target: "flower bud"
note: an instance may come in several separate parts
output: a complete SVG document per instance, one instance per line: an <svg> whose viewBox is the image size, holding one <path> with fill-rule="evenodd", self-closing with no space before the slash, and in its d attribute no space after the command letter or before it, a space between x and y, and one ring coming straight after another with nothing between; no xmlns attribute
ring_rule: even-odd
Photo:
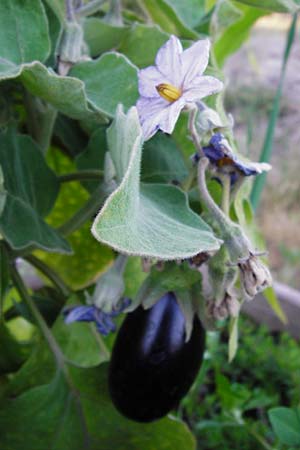
<svg viewBox="0 0 300 450"><path fill-rule="evenodd" d="M272 278L268 268L258 259L259 258L251 253L250 254L249 258L238 262L238 266L240 270L242 283L246 294L251 299L257 294L272 284Z"/></svg>

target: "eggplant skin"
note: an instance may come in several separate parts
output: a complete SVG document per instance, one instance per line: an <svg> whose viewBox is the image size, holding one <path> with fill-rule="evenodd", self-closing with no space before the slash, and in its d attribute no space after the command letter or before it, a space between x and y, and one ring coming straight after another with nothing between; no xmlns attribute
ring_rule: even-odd
<svg viewBox="0 0 300 450"><path fill-rule="evenodd" d="M126 317L118 333L114 346L110 363L108 383L111 398L117 410L129 419L140 422L150 422L161 418L177 406L179 402L189 390L201 366L205 345L205 331L198 317L194 318L192 335L188 342L185 342L185 319L173 293L168 291L154 306L147 310L140 306Z"/></svg>

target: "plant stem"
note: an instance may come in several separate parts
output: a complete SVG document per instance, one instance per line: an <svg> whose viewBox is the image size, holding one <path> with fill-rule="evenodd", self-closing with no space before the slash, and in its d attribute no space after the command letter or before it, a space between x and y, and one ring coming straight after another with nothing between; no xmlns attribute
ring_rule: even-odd
<svg viewBox="0 0 300 450"><path fill-rule="evenodd" d="M207 188L205 175L207 166L209 162L208 158L204 157L205 158L201 158L198 164L198 185L201 197L203 201L209 210L217 220L220 226L226 230L227 230L228 226L228 218L224 213L216 204L210 194Z"/></svg>
<svg viewBox="0 0 300 450"><path fill-rule="evenodd" d="M59 182L63 183L64 182L78 181L85 180L100 180L104 173L102 170L94 170L90 169L92 170L82 170L77 172L65 174L58 176Z"/></svg>
<svg viewBox="0 0 300 450"><path fill-rule="evenodd" d="M121 26L123 25L122 11L121 0L110 0L110 7L105 17L105 20L112 25Z"/></svg>
<svg viewBox="0 0 300 450"><path fill-rule="evenodd" d="M100 8L107 0L93 0L88 3L82 6L75 11L76 16L79 18L85 17L93 14L97 12Z"/></svg>
<svg viewBox="0 0 300 450"><path fill-rule="evenodd" d="M191 188L195 179L196 173L196 168L194 165L191 169L189 174L185 181L182 184L182 188L185 192L189 192L189 191Z"/></svg>
<svg viewBox="0 0 300 450"><path fill-rule="evenodd" d="M55 339L43 318L33 301L26 288L24 283L17 270L13 262L10 268L13 282L21 297L29 308L36 322L36 324L40 330L50 349L54 356L58 366L65 375L66 373L66 369L64 361L64 356L59 347Z"/></svg>
<svg viewBox="0 0 300 450"><path fill-rule="evenodd" d="M269 445L263 437L251 427L247 427L249 434L250 434L262 445L265 450L277 450L275 449Z"/></svg>
<svg viewBox="0 0 300 450"><path fill-rule="evenodd" d="M73 0L65 0L66 12L66 17L67 21L71 22L75 21L75 14L74 9Z"/></svg>
<svg viewBox="0 0 300 450"><path fill-rule="evenodd" d="M107 194L104 190L101 184L92 194L88 201L66 222L58 228L58 232L62 234L65 237L69 235L78 229L88 220L96 213L97 213L100 207L103 203L107 195Z"/></svg>
<svg viewBox="0 0 300 450"><path fill-rule="evenodd" d="M221 176L222 188L222 210L226 216L229 216L230 210L230 206L231 182L230 175L225 174Z"/></svg>
<svg viewBox="0 0 300 450"><path fill-rule="evenodd" d="M64 282L57 273L41 260L36 257L37 256L31 255L29 255L24 257L24 259L46 276L48 279L52 281L52 282L62 294L62 295L66 297L70 295L71 294L71 290L70 289Z"/></svg>
<svg viewBox="0 0 300 450"><path fill-rule="evenodd" d="M188 127L189 130L193 141L199 155L201 157L205 156L203 152L202 146L201 146L199 137L195 124L196 116L198 111L197 108L193 108L191 111L189 116Z"/></svg>
<svg viewBox="0 0 300 450"><path fill-rule="evenodd" d="M110 355L110 353L102 339L101 335L97 331L94 324L90 324L90 327L94 337L98 344L100 348L100 349L106 358L109 359Z"/></svg>

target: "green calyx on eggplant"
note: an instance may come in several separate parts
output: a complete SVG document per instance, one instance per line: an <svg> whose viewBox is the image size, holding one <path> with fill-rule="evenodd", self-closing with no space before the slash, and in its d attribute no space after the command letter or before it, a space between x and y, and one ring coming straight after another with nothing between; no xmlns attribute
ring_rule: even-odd
<svg viewBox="0 0 300 450"><path fill-rule="evenodd" d="M188 391L196 377L202 362L205 344L205 331L198 317L194 316L193 329L190 338L186 343L185 318L178 304L174 293L168 292L153 306L146 310L141 306L127 315L119 331L113 348L109 371L109 389L112 400L118 411L128 418L140 422L150 422L161 418L175 408Z"/></svg>

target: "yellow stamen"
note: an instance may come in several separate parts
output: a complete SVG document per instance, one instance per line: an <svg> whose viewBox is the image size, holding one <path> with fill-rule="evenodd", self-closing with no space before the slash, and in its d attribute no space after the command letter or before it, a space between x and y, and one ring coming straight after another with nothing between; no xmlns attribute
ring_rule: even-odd
<svg viewBox="0 0 300 450"><path fill-rule="evenodd" d="M156 86L156 89L160 96L167 100L167 101L172 102L176 101L181 95L182 94L181 90L172 85L165 83L163 83Z"/></svg>

